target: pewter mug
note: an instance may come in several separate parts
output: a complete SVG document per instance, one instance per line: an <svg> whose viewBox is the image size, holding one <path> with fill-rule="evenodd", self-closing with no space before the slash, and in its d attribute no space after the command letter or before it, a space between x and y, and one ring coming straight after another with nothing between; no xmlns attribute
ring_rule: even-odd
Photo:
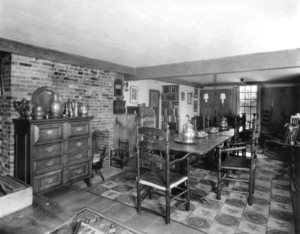
<svg viewBox="0 0 300 234"><path fill-rule="evenodd" d="M89 106L87 104L79 103L79 105L78 112L80 116L84 116L88 115Z"/></svg>

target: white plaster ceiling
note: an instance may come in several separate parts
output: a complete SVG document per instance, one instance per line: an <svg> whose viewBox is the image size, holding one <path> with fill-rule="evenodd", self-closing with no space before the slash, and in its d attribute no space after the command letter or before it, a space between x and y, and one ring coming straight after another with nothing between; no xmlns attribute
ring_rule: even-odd
<svg viewBox="0 0 300 234"><path fill-rule="evenodd" d="M192 61L263 52L268 52L289 49L300 48L300 0L147 0L49 0L45 1L31 0L0 0L0 37L61 51L103 60L132 67L140 67Z"/></svg>

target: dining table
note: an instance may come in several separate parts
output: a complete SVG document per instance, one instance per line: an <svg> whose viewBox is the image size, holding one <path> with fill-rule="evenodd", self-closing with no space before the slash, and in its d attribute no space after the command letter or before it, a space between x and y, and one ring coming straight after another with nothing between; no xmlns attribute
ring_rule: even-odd
<svg viewBox="0 0 300 234"><path fill-rule="evenodd" d="M180 135L177 135L170 137L169 143L169 147L171 151L175 151L180 153L182 157L181 153L187 154L188 152L191 156L195 157L195 156L200 158L202 157L213 150L219 146L223 146L225 142L230 140L234 135L234 128L229 128L231 129L215 132L217 133L209 133L209 129L204 130L208 133L204 137L198 138L196 137L194 141L191 143L187 143L181 142L175 139L181 138L180 137ZM188 166L189 165L184 165L180 163L175 166L175 170L179 172L180 171L186 171ZM200 202L205 203L207 202L205 198L201 196L197 195L198 198Z"/></svg>
<svg viewBox="0 0 300 234"><path fill-rule="evenodd" d="M225 142L231 139L234 135L234 130L235 129L231 128L223 131L219 131L215 133L211 133L210 134L208 130L207 133L204 137L199 137L201 138L196 137L194 141L190 143L181 142L176 140L181 135L176 135L172 137L170 137L169 146L170 150L187 153L191 153L195 154L204 155L213 150L218 146L222 145Z"/></svg>

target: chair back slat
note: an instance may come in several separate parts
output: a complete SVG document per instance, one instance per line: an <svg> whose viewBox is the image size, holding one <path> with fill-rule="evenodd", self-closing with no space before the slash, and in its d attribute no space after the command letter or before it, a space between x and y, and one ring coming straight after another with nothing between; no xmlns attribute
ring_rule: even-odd
<svg viewBox="0 0 300 234"><path fill-rule="evenodd" d="M153 137L153 139L164 138L168 137L167 136L167 132L163 130L155 128L149 127L139 127L138 130L138 134L143 135L146 137L150 138Z"/></svg>
<svg viewBox="0 0 300 234"><path fill-rule="evenodd" d="M299 125L300 123L300 115L292 115L290 118L290 123L293 125Z"/></svg>
<svg viewBox="0 0 300 234"><path fill-rule="evenodd" d="M158 170L162 169L162 167L166 168L166 173L168 173L170 166L169 134L169 133L169 126L167 123L166 130L149 127L140 127L137 125L137 159L138 171L138 177L141 171L140 168L147 168L154 173Z"/></svg>
<svg viewBox="0 0 300 234"><path fill-rule="evenodd" d="M284 141L284 143L288 144L293 143L296 141L299 128L299 125L290 125L290 124L286 126L285 136Z"/></svg>
<svg viewBox="0 0 300 234"><path fill-rule="evenodd" d="M148 140L139 141L139 146L142 148L146 148L150 150L153 150L166 151L167 145L166 146L167 142L164 140L160 140L150 141L147 139Z"/></svg>

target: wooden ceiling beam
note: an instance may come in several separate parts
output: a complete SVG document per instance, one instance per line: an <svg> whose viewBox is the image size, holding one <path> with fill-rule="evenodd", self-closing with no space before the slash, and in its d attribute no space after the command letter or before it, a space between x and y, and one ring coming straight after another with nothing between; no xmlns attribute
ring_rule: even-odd
<svg viewBox="0 0 300 234"><path fill-rule="evenodd" d="M292 50L287 50L271 52L243 55L214 59L197 61L180 63L163 65L147 67L136 68L136 77L139 79L151 79L156 78L161 79L166 78L190 76L218 74L265 70L300 67L300 49L290 49Z"/></svg>

